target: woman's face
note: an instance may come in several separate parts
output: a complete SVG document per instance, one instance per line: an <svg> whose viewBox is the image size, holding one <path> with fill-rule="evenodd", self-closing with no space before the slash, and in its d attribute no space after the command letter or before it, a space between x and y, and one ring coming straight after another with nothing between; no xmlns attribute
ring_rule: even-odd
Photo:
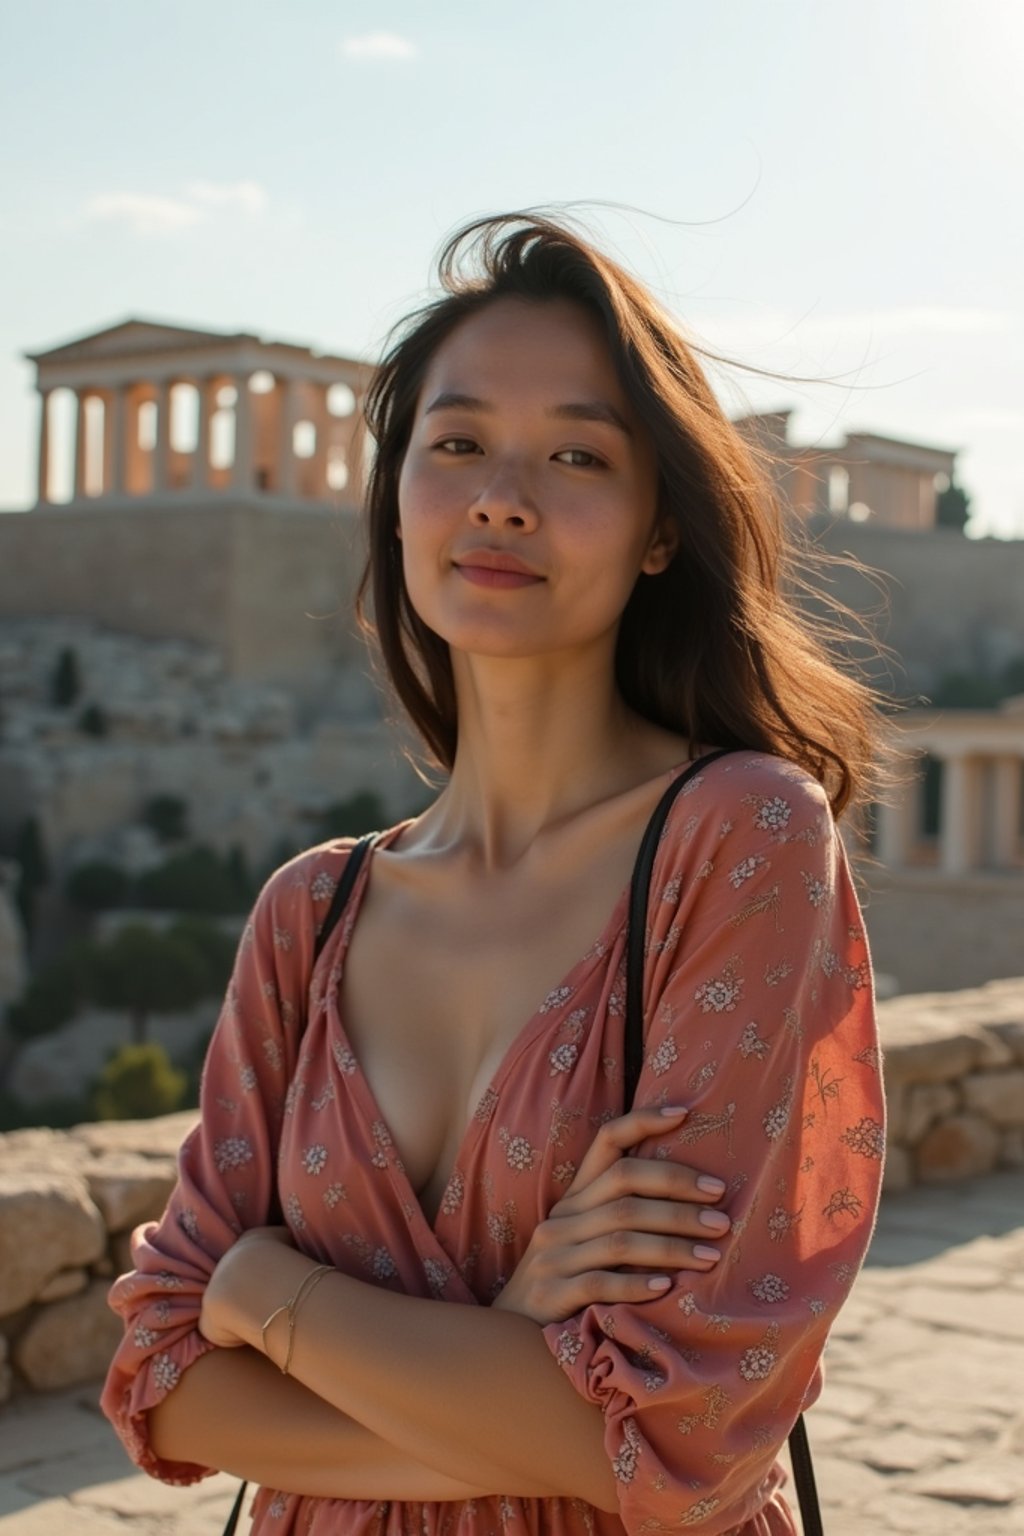
<svg viewBox="0 0 1024 1536"><path fill-rule="evenodd" d="M409 599L421 619L455 649L482 655L518 657L602 643L612 649L619 620L639 573L664 570L674 550L673 538L656 528L657 466L653 443L618 380L599 322L586 309L564 299L541 303L504 297L461 323L435 353L427 369L399 481L399 527ZM507 555L526 568L519 576L482 571L474 561Z"/></svg>

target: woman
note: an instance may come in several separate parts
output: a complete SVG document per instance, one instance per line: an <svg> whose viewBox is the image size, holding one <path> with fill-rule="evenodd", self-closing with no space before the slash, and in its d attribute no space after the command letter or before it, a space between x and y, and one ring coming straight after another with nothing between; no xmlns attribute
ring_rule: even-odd
<svg viewBox="0 0 1024 1536"><path fill-rule="evenodd" d="M823 1342L864 1256L876 1206L884 1131L867 943L834 818L865 787L873 745L870 696L834 665L782 596L781 532L767 479L717 404L691 350L640 285L561 222L517 214L468 226L441 260L446 295L415 317L380 367L368 411L378 450L368 496L370 555L359 598L364 624L369 590L388 678L448 780L429 810L384 832L361 867L344 915L314 967L314 941L352 845L333 841L303 853L269 877L247 926L204 1072L200 1123L180 1151L180 1178L163 1219L133 1234L134 1270L112 1286L111 1303L128 1325L102 1400L133 1458L154 1476L185 1484L223 1468L259 1482L253 1529L261 1533L463 1532L630 1533L676 1527L764 1536L795 1532L775 1459L801 1407L818 1396ZM623 1002L628 882L643 828L666 788L700 754L725 748L675 799L654 860L644 974L645 1059L633 1111L623 1115ZM467 242L479 258L476 277L458 275Z"/></svg>

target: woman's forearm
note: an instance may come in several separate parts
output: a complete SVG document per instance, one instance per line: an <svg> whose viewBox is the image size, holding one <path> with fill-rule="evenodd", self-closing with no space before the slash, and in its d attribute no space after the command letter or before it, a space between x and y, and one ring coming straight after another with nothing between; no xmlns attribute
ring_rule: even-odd
<svg viewBox="0 0 1024 1536"><path fill-rule="evenodd" d="M486 1486L510 1495L579 1497L608 1511L618 1510L613 1474L604 1446L604 1418L599 1408L581 1398L553 1359L536 1322L515 1313L396 1294L332 1271L311 1292L298 1310L290 1370L311 1391L424 1465L436 1467L457 1481ZM237 1328L247 1343L260 1348L260 1325L311 1270L310 1259L282 1245L271 1244L239 1276ZM281 1315L267 1331L267 1346L275 1366L283 1362L287 1342L288 1320Z"/></svg>
<svg viewBox="0 0 1024 1536"><path fill-rule="evenodd" d="M172 1391L148 1414L152 1449L162 1458L210 1466L280 1491L320 1497L426 1501L462 1500L502 1491L482 1484L462 1483L419 1463L279 1370L258 1351L246 1348L213 1350L193 1362Z"/></svg>

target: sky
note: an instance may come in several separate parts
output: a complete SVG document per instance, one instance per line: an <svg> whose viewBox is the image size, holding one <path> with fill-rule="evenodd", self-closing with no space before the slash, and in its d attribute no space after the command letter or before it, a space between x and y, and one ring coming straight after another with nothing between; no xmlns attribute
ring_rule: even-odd
<svg viewBox="0 0 1024 1536"><path fill-rule="evenodd" d="M33 366L22 357L133 317L256 335L374 360L391 325L433 292L431 263L445 237L470 217L525 207L563 207L657 293L693 341L742 365L802 377L798 383L711 364L711 382L727 411L792 408L791 440L830 446L857 429L954 450L975 537L1024 538L1024 0L617 0L518 0L517 5L418 0L148 0L1 0L0 172L0 510L35 502L38 407Z"/></svg>

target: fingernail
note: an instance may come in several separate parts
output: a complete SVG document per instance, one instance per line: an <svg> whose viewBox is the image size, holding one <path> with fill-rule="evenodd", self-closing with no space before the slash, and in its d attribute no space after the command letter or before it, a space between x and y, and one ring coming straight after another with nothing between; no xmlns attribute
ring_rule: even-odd
<svg viewBox="0 0 1024 1536"><path fill-rule="evenodd" d="M726 1187L725 1182L715 1177L711 1176L701 1175L696 1182L698 1188L705 1192L712 1193L717 1195L723 1193Z"/></svg>
<svg viewBox="0 0 1024 1536"><path fill-rule="evenodd" d="M703 1224L719 1232L724 1232L731 1225L729 1217L725 1213L714 1210L705 1210L700 1213L699 1221Z"/></svg>
<svg viewBox="0 0 1024 1536"><path fill-rule="evenodd" d="M696 1244L693 1249L694 1256L701 1259L717 1262L721 1257L720 1251L714 1248L704 1245Z"/></svg>
<svg viewBox="0 0 1024 1536"><path fill-rule="evenodd" d="M679 1106L667 1107L663 1106L660 1111L661 1115L665 1117L678 1117L688 1114L688 1108Z"/></svg>
<svg viewBox="0 0 1024 1536"><path fill-rule="evenodd" d="M653 1277L648 1280L648 1288L657 1291L663 1291L671 1285L670 1277L660 1276L658 1277Z"/></svg>

